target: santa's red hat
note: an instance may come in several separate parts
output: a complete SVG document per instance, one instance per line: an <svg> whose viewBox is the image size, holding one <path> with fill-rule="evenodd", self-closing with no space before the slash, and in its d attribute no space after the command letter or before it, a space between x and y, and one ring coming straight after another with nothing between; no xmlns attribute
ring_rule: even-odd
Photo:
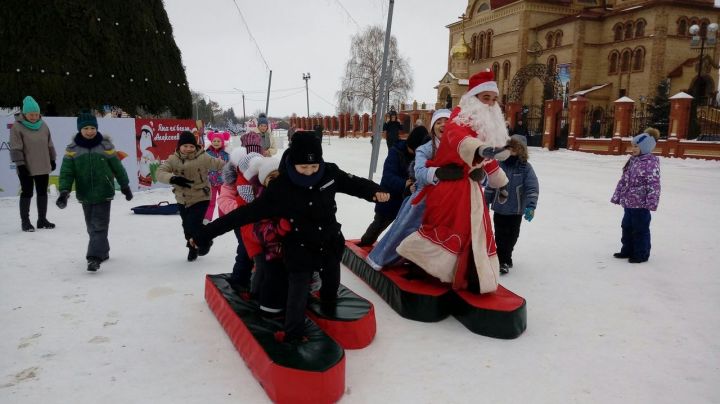
<svg viewBox="0 0 720 404"><path fill-rule="evenodd" d="M469 89L467 93L468 95L473 96L485 91L492 91L499 95L499 90L497 84L494 80L494 74L491 70L487 69L487 70L479 72L472 76L469 80Z"/></svg>

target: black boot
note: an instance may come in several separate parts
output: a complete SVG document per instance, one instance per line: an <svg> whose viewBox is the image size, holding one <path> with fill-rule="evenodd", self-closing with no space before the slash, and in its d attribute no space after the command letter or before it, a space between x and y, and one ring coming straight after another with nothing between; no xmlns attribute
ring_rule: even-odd
<svg viewBox="0 0 720 404"><path fill-rule="evenodd" d="M31 223L29 219L29 214L31 199L30 197L20 197L20 209L21 225L22 231L29 232L34 232L35 230Z"/></svg>
<svg viewBox="0 0 720 404"><path fill-rule="evenodd" d="M191 262L196 260L198 256L198 250L192 247L188 247L188 253L187 260Z"/></svg>
<svg viewBox="0 0 720 404"><path fill-rule="evenodd" d="M94 272L95 272L100 268L101 260L100 258L94 257L88 257L87 262L87 271Z"/></svg>
<svg viewBox="0 0 720 404"><path fill-rule="evenodd" d="M38 214L37 229L55 229L55 224L50 222L46 219L48 196L46 195L37 195L37 206Z"/></svg>

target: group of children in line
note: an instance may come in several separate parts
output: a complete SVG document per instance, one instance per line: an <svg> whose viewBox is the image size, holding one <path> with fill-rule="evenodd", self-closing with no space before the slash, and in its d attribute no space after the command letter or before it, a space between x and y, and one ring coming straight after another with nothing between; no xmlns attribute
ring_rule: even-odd
<svg viewBox="0 0 720 404"><path fill-rule="evenodd" d="M389 225L389 230L368 255L368 262L376 271L401 259L396 250L399 243L420 225L425 201L414 201L425 186L454 178L448 167L428 167L426 162L435 156L450 114L450 110L438 110L433 114L429 131L422 126L416 127L405 141L399 141L391 150L385 162L381 184L346 173L336 165L324 160L320 139L311 131L296 131L292 143L280 159L272 158L276 151L266 120L260 124L260 132L250 132L241 138L242 145L229 154L225 150L226 134L210 133L208 150L201 148L194 133L184 132L179 135L176 151L158 168L157 177L160 182L171 184L179 209L190 262L209 252L213 238L233 229L238 241L231 283L234 288L257 299L261 313L272 316L284 311L285 326L281 341L302 341L304 326L304 312L313 275L320 277L319 298L323 304L334 304L340 280L340 262L345 240L336 217L335 193L344 193L376 203L374 220L359 243L369 247ZM115 180L128 201L133 198L128 179L109 136L99 133L96 116L82 112L77 119L78 132L66 149L60 174L58 208L65 209L73 184L83 208L89 240L87 252L88 271L97 271L101 263L109 258L108 230ZM649 212L656 210L659 199L659 159L652 154L659 132L650 128L632 139L632 155L626 164L611 201L626 208L622 223L622 250L613 256L635 263L647 261L650 253ZM513 135L506 146L511 156L499 164L510 180L502 190L486 187L484 199L494 212L495 234L501 274L513 267L512 252L518 238L522 218L533 220L539 194L537 177L529 162L526 142L523 136ZM27 138L35 133L17 134L26 128L37 133L47 126L34 114L33 103L27 100L13 130L12 157L17 165L23 191L21 195L22 230L28 231L27 205L27 177L40 180L55 168L49 131L36 134L42 141L52 168L34 162L25 148L34 141ZM41 211L38 202L38 228L53 228ZM221 217L210 223L216 204Z"/></svg>

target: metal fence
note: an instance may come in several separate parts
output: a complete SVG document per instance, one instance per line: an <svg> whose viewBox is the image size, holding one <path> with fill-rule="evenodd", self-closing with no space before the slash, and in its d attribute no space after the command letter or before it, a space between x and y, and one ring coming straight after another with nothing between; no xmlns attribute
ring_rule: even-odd
<svg viewBox="0 0 720 404"><path fill-rule="evenodd" d="M699 140L716 141L720 140L720 109L706 106L697 108L697 117L699 128L699 134L697 138Z"/></svg>
<svg viewBox="0 0 720 404"><path fill-rule="evenodd" d="M613 136L614 118L614 108L604 108L599 106L589 107L584 117L583 128L584 137L604 138L609 138Z"/></svg>

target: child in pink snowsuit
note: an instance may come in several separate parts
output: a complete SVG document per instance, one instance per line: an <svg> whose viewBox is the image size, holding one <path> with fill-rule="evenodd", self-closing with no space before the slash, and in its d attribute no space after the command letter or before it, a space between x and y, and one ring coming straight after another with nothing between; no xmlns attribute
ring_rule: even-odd
<svg viewBox="0 0 720 404"><path fill-rule="evenodd" d="M206 152L211 156L222 160L228 163L229 155L225 150L225 141L229 140L230 136L228 132L210 132L208 135L208 139L211 143ZM208 208L205 215L205 222L208 223L212 221L218 195L223 184L222 174L221 171L213 170L208 171L208 179L211 189L211 197Z"/></svg>

